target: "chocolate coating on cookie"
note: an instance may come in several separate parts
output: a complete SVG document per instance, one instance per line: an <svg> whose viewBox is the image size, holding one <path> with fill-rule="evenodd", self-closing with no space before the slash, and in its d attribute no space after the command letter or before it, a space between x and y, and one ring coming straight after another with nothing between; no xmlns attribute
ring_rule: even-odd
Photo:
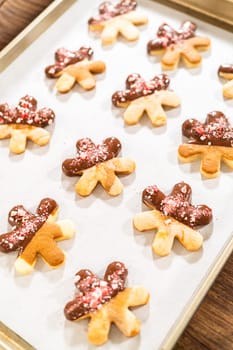
<svg viewBox="0 0 233 350"><path fill-rule="evenodd" d="M136 99L140 97L146 96L152 94L156 91L165 90L168 88L170 81L166 74L161 74L155 77L148 82L143 79L140 74L135 73L128 76L126 80L126 90L116 91L112 96L112 103L116 106L118 106L125 103Z"/></svg>
<svg viewBox="0 0 233 350"><path fill-rule="evenodd" d="M148 207L157 209L167 216L170 216L186 225L192 227L205 225L209 223L212 219L212 210L208 206L204 205L199 205L195 206L191 204L191 199L192 191L190 186L184 182L180 182L175 185L170 195L166 196L163 192L160 191L156 185L147 187L143 192L142 196L142 200Z"/></svg>
<svg viewBox="0 0 233 350"><path fill-rule="evenodd" d="M55 115L52 109L44 107L44 108L37 110L37 101L33 96L26 95L20 99L18 105L14 108L10 108L8 103L0 104L0 125L7 124L11 124L26 125L40 127L45 127L49 125L54 121Z"/></svg>
<svg viewBox="0 0 233 350"><path fill-rule="evenodd" d="M163 23L158 29L157 34L157 38L149 41L147 45L147 50L149 54L152 51L161 50L166 48L172 45L174 45L181 41L186 40L195 36L195 32L197 27L196 24L190 21L185 21L177 31L167 23Z"/></svg>
<svg viewBox="0 0 233 350"><path fill-rule="evenodd" d="M75 295L74 299L66 304L64 311L65 315L68 320L75 320L87 314L94 312L99 309L100 309L102 305L108 302L121 291L125 289L125 283L128 272L124 264L120 262L112 262L107 268L103 280L98 278L96 275L89 270L80 270L76 275L75 284L78 291Z"/></svg>
<svg viewBox="0 0 233 350"><path fill-rule="evenodd" d="M135 10L137 6L137 1L135 0L123 0L121 1L115 5L114 5L109 1L104 2L100 4L99 9L99 15L96 16L89 19L88 23L89 25L94 24L100 23L104 21L108 20L114 17L128 13L131 11Z"/></svg>
<svg viewBox="0 0 233 350"><path fill-rule="evenodd" d="M90 60L93 55L93 51L92 48L88 47L80 47L80 49L73 51L69 50L65 48L59 48L55 53L55 64L49 66L45 68L45 72L48 78L56 78L59 72L60 72L66 67L72 64L73 64L77 63L86 59Z"/></svg>
<svg viewBox="0 0 233 350"><path fill-rule="evenodd" d="M212 145L229 147L233 147L233 129L225 115L219 111L213 111L208 114L204 123L202 123L195 119L189 119L184 122L182 126L182 131L183 135L189 138L189 143L207 145Z"/></svg>
<svg viewBox="0 0 233 350"><path fill-rule="evenodd" d="M223 64L225 65L220 65L218 69L218 74L221 75L221 73L226 74L233 74L233 64Z"/></svg>
<svg viewBox="0 0 233 350"><path fill-rule="evenodd" d="M8 220L10 225L14 226L13 231L0 235L0 251L6 253L20 249L21 252L27 244L28 244L35 234L38 231L48 218L48 216L54 212L58 208L57 203L53 199L49 198L43 198L40 203L36 210L36 214L33 214L28 211L21 205L16 206L11 209L8 216Z"/></svg>
<svg viewBox="0 0 233 350"><path fill-rule="evenodd" d="M75 158L67 159L63 162L62 167L64 173L69 176L73 176L77 175L81 171L87 169L97 164L111 159L117 156L121 149L121 143L116 137L110 137L105 139L102 143L97 145L89 138L84 138L77 141L76 145L77 149L77 154Z"/></svg>

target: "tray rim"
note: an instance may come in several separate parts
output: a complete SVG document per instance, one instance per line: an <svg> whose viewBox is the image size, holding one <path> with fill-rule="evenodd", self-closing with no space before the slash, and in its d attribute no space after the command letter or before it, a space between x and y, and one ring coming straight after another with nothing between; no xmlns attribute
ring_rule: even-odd
<svg viewBox="0 0 233 350"><path fill-rule="evenodd" d="M0 52L0 73L28 46L54 22L55 22L57 18L61 16L64 11L73 4L77 0L55 0L40 14L21 32L4 48ZM203 6L203 2L199 0L151 0L160 3L166 6L171 7L179 11L184 12L205 21L229 31L233 33L233 4L233 0L221 0L223 12L216 14L213 0L205 0L205 7ZM228 18L223 17L227 12ZM229 13L232 13L232 14L229 18ZM226 9L226 12L223 10Z"/></svg>
<svg viewBox="0 0 233 350"><path fill-rule="evenodd" d="M0 73L4 70L38 37L44 32L77 0L55 0L44 10L21 32L5 47L0 51Z"/></svg>
<svg viewBox="0 0 233 350"><path fill-rule="evenodd" d="M158 2L166 6L168 6L191 15L206 22L208 22L218 27L220 27L233 33L233 0L221 0L221 11L216 12L216 8L215 6L218 0L204 0L206 1L198 0L152 0Z"/></svg>
<svg viewBox="0 0 233 350"><path fill-rule="evenodd" d="M79 0L55 0L21 32L4 48L0 52L0 73L6 69L30 44L45 31L74 3ZM213 283L233 251L233 231L226 243L213 262L192 296L192 300L187 303L182 313L176 321L174 326L170 330L161 346L161 350L171 350L184 330ZM233 15L231 20L226 20L220 15L212 13L210 7L209 11L204 10L202 6L197 6L198 0L151 0L175 9L181 12L187 13L204 21L233 32ZM0 319L0 349L6 350L10 349L15 350L31 350L35 349L34 347L8 327ZM222 0L223 6L226 2L233 8L233 0ZM209 4L213 0L207 0L206 3Z"/></svg>
<svg viewBox="0 0 233 350"><path fill-rule="evenodd" d="M8 349L17 350L37 350L31 345L24 339L13 331L3 323L0 320L0 349L3 350L10 350Z"/></svg>
<svg viewBox="0 0 233 350"><path fill-rule="evenodd" d="M170 331L167 336L167 338L162 344L161 350L171 350L184 330L190 320L207 293L214 282L216 278L232 253L233 251L233 233L232 231L230 237L224 246L222 251L218 255L214 261L211 265L208 271L200 283L197 287L192 297L192 300L187 303L182 315L178 319L174 327Z"/></svg>

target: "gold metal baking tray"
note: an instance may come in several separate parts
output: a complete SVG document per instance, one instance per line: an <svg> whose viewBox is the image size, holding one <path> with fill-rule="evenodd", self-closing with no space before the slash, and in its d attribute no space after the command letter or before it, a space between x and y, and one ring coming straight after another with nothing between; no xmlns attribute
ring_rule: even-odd
<svg viewBox="0 0 233 350"><path fill-rule="evenodd" d="M29 344L27 342L1 322L0 323L0 350L34 350L36 349Z"/></svg>
<svg viewBox="0 0 233 350"><path fill-rule="evenodd" d="M222 27L231 31L233 31L233 0L200 0L155 0L166 5L183 11L188 14L202 19L207 21L211 23Z"/></svg>
<svg viewBox="0 0 233 350"><path fill-rule="evenodd" d="M0 71L2 71L28 46L43 32L77 0L56 0L42 13L23 31L6 47L0 53ZM205 1L199 0L153 0L165 5L185 12L191 15L205 20L215 24L233 32L233 0L209 0ZM168 350L172 348L203 298L230 255L233 249L233 236L231 235L224 248L212 264L210 269L207 275L202 282L200 287L197 288L196 292L193 296L192 302L188 305L181 318L177 320L176 325L169 334L161 349ZM33 350L34 348L12 331L0 321L0 349L7 350Z"/></svg>
<svg viewBox="0 0 233 350"><path fill-rule="evenodd" d="M0 72L10 63L32 42L56 20L70 6L76 1L74 0L56 0L45 10L11 42L0 52ZM232 32L233 32L233 0L204 0L206 1L198 0L153 0L176 9L214 24Z"/></svg>

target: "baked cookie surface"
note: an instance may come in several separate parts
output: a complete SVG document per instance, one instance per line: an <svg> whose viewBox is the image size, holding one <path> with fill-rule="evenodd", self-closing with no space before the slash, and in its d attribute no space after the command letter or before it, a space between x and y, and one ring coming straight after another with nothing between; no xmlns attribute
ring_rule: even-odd
<svg viewBox="0 0 233 350"><path fill-rule="evenodd" d="M50 125L54 122L55 114L52 109L45 107L41 109L37 109L37 101L33 96L26 95L20 99L18 105L12 108L7 104L9 103L0 104L0 139L10 138L9 148L12 153L19 154L24 152L26 148L27 140L28 139L33 142L40 146L43 146L49 143L50 139L50 133L44 129L46 126Z"/></svg>
<svg viewBox="0 0 233 350"><path fill-rule="evenodd" d="M195 251L200 249L203 243L203 239L200 233L194 228L209 224L212 219L212 211L207 205L199 205L195 206L191 204L192 189L187 183L182 182L175 184L170 194L166 196L156 185L149 186L142 192L142 200L145 205L152 209L151 211L147 211L137 214L134 218L133 222L134 226L138 231L142 232L157 229L152 245L152 248L155 253L160 256L165 256L170 254L175 238L189 251Z"/></svg>
<svg viewBox="0 0 233 350"><path fill-rule="evenodd" d="M177 31L167 23L163 23L158 29L157 33L156 38L149 41L147 45L147 50L148 54L153 55L162 54L161 64L163 69L171 70L175 69L178 65L180 60L182 59L187 67L190 68L196 67L201 64L202 58L198 51L201 50L207 50L210 45L210 39L206 37L196 36L196 31L197 27L195 23L189 21L185 21Z"/></svg>
<svg viewBox="0 0 233 350"><path fill-rule="evenodd" d="M59 221L55 222L58 212L58 205L55 200L48 198L42 199L37 208L35 214L31 213L21 205L16 206L11 209L8 216L8 221L13 228L10 232L0 235L0 251L4 253L9 253L13 251L20 251L15 263L15 270L21 274L27 274L32 272L39 254L49 266L55 268L63 264L65 260L65 256L61 249L56 245L55 241L69 239L73 237L74 231L74 227L71 221L67 220Z"/></svg>
<svg viewBox="0 0 233 350"><path fill-rule="evenodd" d="M99 7L99 14L96 16L89 19L88 23L90 31L100 31L101 33L100 38L101 36L102 45L108 45L113 44L116 40L120 33L126 40L131 41L136 41L139 37L139 32L136 26L146 24L148 21L148 17L136 11L137 4L137 0L123 0L118 2L114 5L112 2L108 1L102 3Z"/></svg>
<svg viewBox="0 0 233 350"><path fill-rule="evenodd" d="M135 316L131 310L132 307L140 306L148 303L149 297L149 293L145 288L141 286L126 288L125 284L128 271L123 263L115 261L108 265L103 279L99 279L91 270L80 270L75 277L75 284L78 290L75 294L74 299L67 303L64 309L65 316L69 321L81 320L87 318L91 319L88 326L88 338L90 342L96 345L101 345L107 342L111 325L113 322L124 335L129 337L136 336L140 331L140 322Z"/></svg>
<svg viewBox="0 0 233 350"><path fill-rule="evenodd" d="M105 72L106 67L104 61L92 61L93 52L92 48L88 47L80 47L78 50L74 51L69 50L65 48L59 48L55 53L55 63L45 68L45 73L48 78L57 78L56 87L57 91L61 93L68 93L77 82L84 90L90 90L94 89L96 85L96 81L93 74L97 74Z"/></svg>
<svg viewBox="0 0 233 350"><path fill-rule="evenodd" d="M160 74L147 82L142 78L140 74L135 73L129 75L126 80L126 90L116 91L112 96L112 102L114 106L127 108L124 114L124 122L129 125L134 125L138 123L145 112L148 116L153 126L158 127L166 124L167 119L166 114L163 108L165 106L173 108L180 105L180 99L174 91L168 90L170 79L166 74Z"/></svg>
<svg viewBox="0 0 233 350"><path fill-rule="evenodd" d="M88 196L95 188L98 182L100 183L108 194L112 196L118 196L122 191L124 187L116 175L124 175L131 174L135 169L135 162L127 158L117 157L121 150L121 143L116 137L109 137L100 144L96 145L91 139L85 138L78 140L76 144L77 149L77 153L76 157L65 160L62 165L63 172L68 176L81 176L75 186L75 191L82 196Z"/></svg>
<svg viewBox="0 0 233 350"><path fill-rule="evenodd" d="M224 64L220 66L219 65L218 72L219 77L220 77L225 79L229 81L226 83L224 83L222 91L225 98L229 98L229 99L233 98L233 64Z"/></svg>
<svg viewBox="0 0 233 350"><path fill-rule="evenodd" d="M214 178L218 176L220 172L221 160L229 167L233 170L233 129L225 115L219 111L213 111L208 114L204 123L192 118L185 121L182 126L182 134L188 139L188 143L181 144L178 149L178 157L181 162L189 163L201 158L200 173L205 177L210 178Z"/></svg>

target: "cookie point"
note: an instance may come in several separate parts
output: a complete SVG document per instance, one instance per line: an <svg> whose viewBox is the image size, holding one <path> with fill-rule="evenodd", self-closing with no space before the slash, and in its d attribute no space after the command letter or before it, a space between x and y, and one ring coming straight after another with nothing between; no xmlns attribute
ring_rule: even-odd
<svg viewBox="0 0 233 350"><path fill-rule="evenodd" d="M31 265L28 263L23 259L19 257L18 257L16 261L15 262L15 268L16 272L22 275L30 274L33 270L33 265Z"/></svg>

